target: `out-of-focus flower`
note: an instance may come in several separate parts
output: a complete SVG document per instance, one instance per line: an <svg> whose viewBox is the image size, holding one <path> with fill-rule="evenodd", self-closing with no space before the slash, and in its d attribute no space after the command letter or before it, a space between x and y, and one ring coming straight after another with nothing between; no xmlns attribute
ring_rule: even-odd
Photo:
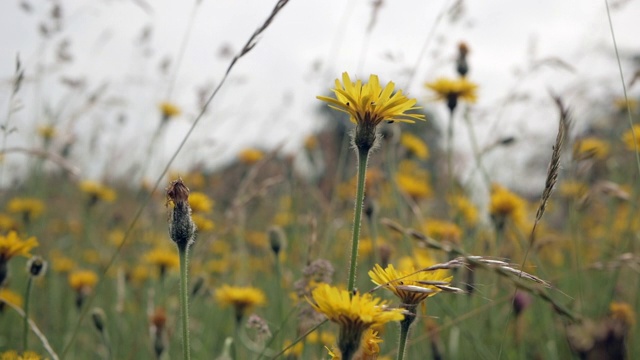
<svg viewBox="0 0 640 360"><path fill-rule="evenodd" d="M25 240L21 239L15 231L11 231L5 236L0 236L0 263L6 262L10 259L15 256L31 257L30 251L34 248L38 246L38 242L35 237L31 237Z"/></svg>
<svg viewBox="0 0 640 360"><path fill-rule="evenodd" d="M7 209L10 213L21 214L26 221L30 221L38 217L43 212L45 207L44 203L40 200L35 198L12 198L7 205Z"/></svg>
<svg viewBox="0 0 640 360"><path fill-rule="evenodd" d="M207 195L201 192L191 192L189 195L188 201L191 208L194 213L211 213L214 203Z"/></svg>
<svg viewBox="0 0 640 360"><path fill-rule="evenodd" d="M469 81L465 78L455 79L443 78L439 78L433 82L426 83L425 86L435 92L437 99L446 101L448 107L452 112L456 108L459 100L462 100L471 103L475 103L477 99L476 91L478 86L474 83Z"/></svg>
<svg viewBox="0 0 640 360"><path fill-rule="evenodd" d="M161 102L158 106L160 110L163 120L168 120L173 117L180 115L181 111L179 107L173 103L165 101L166 102Z"/></svg>
<svg viewBox="0 0 640 360"><path fill-rule="evenodd" d="M640 151L640 124L637 124L632 127L634 128L628 130L623 134L622 139L626 146L627 150L634 151ZM639 150L636 150L636 146L637 148Z"/></svg>
<svg viewBox="0 0 640 360"><path fill-rule="evenodd" d="M80 183L80 190L89 196L89 206L93 205L99 201L112 202L116 199L116 192L112 189L98 182L94 181L87 180Z"/></svg>
<svg viewBox="0 0 640 360"><path fill-rule="evenodd" d="M410 133L405 132L401 136L400 141L401 145L405 147L410 153L419 159L424 160L428 159L430 154L429 149L426 143L419 137Z"/></svg>
<svg viewBox="0 0 640 360"><path fill-rule="evenodd" d="M576 160L592 159L602 160L606 159L610 152L610 147L608 143L602 140L595 137L586 137L575 142L573 150L573 155Z"/></svg>
<svg viewBox="0 0 640 360"><path fill-rule="evenodd" d="M455 243L459 243L462 235L462 231L459 226L451 222L442 220L434 219L430 219L425 222L424 229L428 236L440 241L446 241Z"/></svg>
<svg viewBox="0 0 640 360"><path fill-rule="evenodd" d="M266 298L264 293L262 290L252 287L242 287L230 286L226 284L216 290L215 296L217 300L222 306L226 306L230 305L234 307L235 311L235 319L239 322L247 311L256 306L263 306L266 302Z"/></svg>
<svg viewBox="0 0 640 360"><path fill-rule="evenodd" d="M255 164L256 163L264 158L264 154L261 150L251 148L247 148L247 149L242 150L238 155L239 160L243 163L249 165Z"/></svg>

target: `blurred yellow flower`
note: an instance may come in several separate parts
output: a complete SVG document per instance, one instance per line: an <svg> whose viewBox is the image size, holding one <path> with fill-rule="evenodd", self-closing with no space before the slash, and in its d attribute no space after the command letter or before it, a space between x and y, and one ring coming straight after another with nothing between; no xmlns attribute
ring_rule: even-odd
<svg viewBox="0 0 640 360"><path fill-rule="evenodd" d="M631 113L636 113L638 108L638 100L631 97L628 101L624 99L626 98L620 97L622 98L616 98L614 101L614 106L618 111L623 112L627 112L628 108L630 109Z"/></svg>
<svg viewBox="0 0 640 360"><path fill-rule="evenodd" d="M143 257L145 262L160 268L162 273L167 269L177 268L179 265L179 257L177 251L164 248L165 247L158 247L154 249L145 253Z"/></svg>
<svg viewBox="0 0 640 360"><path fill-rule="evenodd" d="M163 119L167 120L173 117L180 115L181 111L179 107L176 105L170 102L164 101L166 102L162 102L158 105L163 118Z"/></svg>
<svg viewBox="0 0 640 360"><path fill-rule="evenodd" d="M449 199L449 203L454 217L463 220L467 225L471 226L475 226L478 222L478 209L467 197L459 195L455 195Z"/></svg>
<svg viewBox="0 0 640 360"><path fill-rule="evenodd" d="M256 306L263 306L266 302L266 298L264 292L259 289L251 287L242 287L230 286L226 284L216 290L215 295L218 302L223 306L233 306L235 310L236 320L239 321L247 311Z"/></svg>
<svg viewBox="0 0 640 360"><path fill-rule="evenodd" d="M612 318L619 320L626 325L630 327L634 325L636 321L636 315L634 310L632 306L627 303L623 302L614 302L610 303L609 310Z"/></svg>
<svg viewBox="0 0 640 360"><path fill-rule="evenodd" d="M304 342L298 342L293 346L286 351L283 354L285 358L299 358L302 354L304 350ZM292 342L290 340L286 340L284 343L285 348L290 346Z"/></svg>
<svg viewBox="0 0 640 360"><path fill-rule="evenodd" d="M583 197L587 192L589 188L587 184L583 182L572 180L567 180L559 183L558 190L560 195L568 198L579 199Z"/></svg>
<svg viewBox="0 0 640 360"><path fill-rule="evenodd" d="M429 149L426 143L419 137L410 133L405 132L401 136L400 141L401 145L405 147L410 153L419 159L424 160L428 159L430 154Z"/></svg>
<svg viewBox="0 0 640 360"><path fill-rule="evenodd" d="M402 306L415 306L429 297L434 295L442 290L436 285L449 285L452 279L446 270L426 271L422 271L416 272L413 268L409 270L396 270L393 265L389 264L385 270L380 265L376 264L373 270L368 272L372 282L383 287L396 295L401 300Z"/></svg>
<svg viewBox="0 0 640 360"><path fill-rule="evenodd" d="M51 257L52 268L55 272L64 273L68 273L76 267L75 261L63 255L57 251L52 251L50 255Z"/></svg>
<svg viewBox="0 0 640 360"><path fill-rule="evenodd" d="M455 243L459 243L462 235L462 231L459 226L451 222L442 220L434 219L430 219L426 221L424 226L424 230L428 236L436 240L442 241L446 241Z"/></svg>
<svg viewBox="0 0 640 360"><path fill-rule="evenodd" d="M5 236L0 236L0 263L6 262L10 259L15 256L31 257L30 251L39 245L37 240L34 236L24 240L19 237L15 231L11 231Z"/></svg>
<svg viewBox="0 0 640 360"><path fill-rule="evenodd" d="M504 225L504 221L508 218L511 218L517 221L523 219L526 206L526 201L522 198L514 193L503 187L498 185L493 185L490 201L489 210L490 215L497 221L498 225Z"/></svg>
<svg viewBox="0 0 640 360"><path fill-rule="evenodd" d="M625 144L627 150L634 151L640 151L640 124L635 124L637 125L633 125L633 129L629 129L623 134L622 139ZM637 148L639 150L636 150L636 146Z"/></svg>
<svg viewBox="0 0 640 360"><path fill-rule="evenodd" d="M430 183L429 173L424 169L420 168L417 164L411 161L405 160L400 163L395 178L398 187L401 191L415 199L423 199L432 196L433 192Z"/></svg>
<svg viewBox="0 0 640 360"><path fill-rule="evenodd" d="M192 214L192 219L196 226L198 232L202 232L200 233L211 231L215 228L215 224L212 220L208 219L203 216L199 214Z"/></svg>
<svg viewBox="0 0 640 360"><path fill-rule="evenodd" d="M470 103L475 103L477 99L476 91L477 89L477 85L469 81L465 78L454 79L444 78L440 78L430 83L425 83L425 86L435 92L438 100L443 100L447 102L447 105L452 112L456 107L459 99L463 100Z"/></svg>
<svg viewBox="0 0 640 360"><path fill-rule="evenodd" d="M264 156L263 152L257 149L249 148L242 150L238 155L239 160L243 163L246 164L250 165L256 163L261 160L262 160Z"/></svg>
<svg viewBox="0 0 640 360"><path fill-rule="evenodd" d="M0 297L2 301L21 308L23 304L23 299L21 295L7 288L0 288Z"/></svg>
<svg viewBox="0 0 640 360"><path fill-rule="evenodd" d="M370 328L364 332L360 347L362 356L361 359L364 360L373 360L377 359L380 352L380 345L378 345L384 341L378 336L378 332Z"/></svg>
<svg viewBox="0 0 640 360"><path fill-rule="evenodd" d="M201 192L191 192L189 195L188 201L191 208L194 213L211 213L214 203L207 195Z"/></svg>
<svg viewBox="0 0 640 360"><path fill-rule="evenodd" d="M96 273L92 271L88 270L79 270L73 272L69 274L68 279L70 285L74 290L78 292L82 292L89 291L94 288L98 281L98 277Z"/></svg>
<svg viewBox="0 0 640 360"><path fill-rule="evenodd" d="M113 202L116 198L116 192L112 189L100 183L95 181L86 180L81 182L79 186L81 191L89 196L90 200L90 204L93 204L99 200L107 202Z"/></svg>
<svg viewBox="0 0 640 360"><path fill-rule="evenodd" d="M54 138L55 137L57 132L55 127L54 126L49 124L50 125L40 125L37 127L37 131L40 136L43 140L48 141Z"/></svg>
<svg viewBox="0 0 640 360"><path fill-rule="evenodd" d="M607 142L602 140L595 137L588 137L578 140L574 143L573 154L574 158L578 160L591 159L603 160L606 159L610 152L610 147Z"/></svg>
<svg viewBox="0 0 640 360"><path fill-rule="evenodd" d="M45 206L41 200L34 198L14 198L9 201L7 206L7 210L11 213L20 214L25 217L29 220L37 218L44 210Z"/></svg>

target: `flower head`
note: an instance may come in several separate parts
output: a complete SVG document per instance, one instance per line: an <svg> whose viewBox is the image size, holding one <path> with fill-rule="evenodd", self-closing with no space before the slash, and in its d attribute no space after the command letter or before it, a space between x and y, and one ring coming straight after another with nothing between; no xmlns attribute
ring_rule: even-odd
<svg viewBox="0 0 640 360"><path fill-rule="evenodd" d="M98 277L96 273L92 271L88 270L79 270L81 271L76 271L70 274L68 278L70 286L76 291L78 292L91 291L98 281Z"/></svg>
<svg viewBox="0 0 640 360"><path fill-rule="evenodd" d="M0 236L0 262L6 262L11 258L15 256L31 257L30 251L34 248L38 246L38 242L35 237L31 237L25 240L23 240L19 237L15 231L11 231L8 235L4 236Z"/></svg>
<svg viewBox="0 0 640 360"><path fill-rule="evenodd" d="M113 202L116 197L116 192L112 189L98 182L87 180L80 183L80 190L89 196L89 204L92 205L98 202L99 200L107 202Z"/></svg>
<svg viewBox="0 0 640 360"><path fill-rule="evenodd" d="M632 127L634 128L628 130L623 134L622 139L625 144L627 150L634 151L640 151L640 124L637 124Z"/></svg>
<svg viewBox="0 0 640 360"><path fill-rule="evenodd" d="M0 305L4 305L4 301L10 304L18 307L22 307L23 303L23 299L21 295L7 288L1 288L0 291Z"/></svg>
<svg viewBox="0 0 640 360"><path fill-rule="evenodd" d="M405 318L401 309L390 309L386 307L386 302L374 297L370 294L351 294L346 290L341 290L326 284L319 284L312 292L312 299L306 299L315 310L325 315L331 321L337 323L340 327L340 333L338 345L344 359L350 359L358 348L364 331L372 327L379 327L391 321L399 321Z"/></svg>
<svg viewBox="0 0 640 360"><path fill-rule="evenodd" d="M170 102L164 101L165 102L161 102L158 106L162 115L163 120L167 120L173 117L180 115L181 111L179 107L176 105Z"/></svg>
<svg viewBox="0 0 640 360"><path fill-rule="evenodd" d="M506 220L510 218L518 222L523 219L526 206L526 201L519 196L505 188L497 185L494 185L492 189L489 212L499 229L503 227Z"/></svg>
<svg viewBox="0 0 640 360"><path fill-rule="evenodd" d="M452 112L456 107L459 99L461 99L470 103L475 103L477 99L477 93L476 95L477 86L475 83L471 82L464 78L457 79L439 78L435 81L430 83L426 83L425 86L435 92L437 100L443 100L447 101L447 105Z"/></svg>
<svg viewBox="0 0 640 360"><path fill-rule="evenodd" d="M261 150L251 148L247 148L247 149L242 150L238 155L240 161L245 164L250 165L256 163L264 158L264 154Z"/></svg>
<svg viewBox="0 0 640 360"><path fill-rule="evenodd" d="M201 192L191 192L189 195L188 201L191 208L194 213L211 213L214 202L205 194Z"/></svg>
<svg viewBox="0 0 640 360"><path fill-rule="evenodd" d="M394 93L395 84L391 81L382 88L377 75L370 75L369 82L364 85L360 79L353 83L346 71L342 75L342 84L339 79L335 79L335 86L332 90L335 94L336 98L317 96L318 99L327 102L331 108L341 111L350 115L350 120L357 125L354 141L357 147L372 147L376 138L375 128L383 121L395 121L412 123L416 120L423 120L425 115L405 112L420 109L415 107L416 99L410 99L403 95L401 89Z"/></svg>
<svg viewBox="0 0 640 360"><path fill-rule="evenodd" d="M373 270L369 271L369 276L374 283L387 289L395 294L401 301L404 307L414 307L427 298L436 294L442 290L437 286L448 285L451 281L452 277L444 270L428 271L400 270L396 269L390 263L385 270L380 265L376 264Z"/></svg>
<svg viewBox="0 0 640 360"><path fill-rule="evenodd" d="M156 266L160 269L161 276L163 276L167 269L176 268L179 266L179 258L178 254L174 251L159 247L152 250L148 252L144 255L144 259L146 262Z"/></svg>
<svg viewBox="0 0 640 360"><path fill-rule="evenodd" d="M588 137L581 139L574 144L573 155L575 159L581 160L588 159L592 158L598 160L604 160L609 154L610 148L608 143L595 137Z"/></svg>
<svg viewBox="0 0 640 360"><path fill-rule="evenodd" d="M429 159L429 149L425 142L419 137L410 133L403 133L400 139L400 143L413 155L419 159L424 160Z"/></svg>
<svg viewBox="0 0 640 360"><path fill-rule="evenodd" d="M27 222L28 221L37 217L44 211L44 204L41 200L34 198L14 198L9 201L7 206L7 210L11 213L21 214Z"/></svg>
<svg viewBox="0 0 640 360"><path fill-rule="evenodd" d="M230 305L235 308L236 321L240 321L245 313L255 306L260 306L266 304L266 298L264 292L259 289L251 287L239 287L224 285L216 290L215 297L220 304L224 306Z"/></svg>

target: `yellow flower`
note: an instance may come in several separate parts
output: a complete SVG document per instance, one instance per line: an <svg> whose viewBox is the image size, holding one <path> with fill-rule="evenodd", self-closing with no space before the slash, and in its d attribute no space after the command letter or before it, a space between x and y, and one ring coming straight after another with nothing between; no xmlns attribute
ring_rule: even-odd
<svg viewBox="0 0 640 360"><path fill-rule="evenodd" d="M96 273L92 271L86 270L80 270L69 274L68 280L70 285L75 291L79 292L90 291L96 285L98 281L98 277Z"/></svg>
<svg viewBox="0 0 640 360"><path fill-rule="evenodd" d="M373 270L368 273L373 282L391 291L400 299L403 306L410 307L414 307L427 298L436 294L442 290L436 285L449 285L452 278L445 270L427 271L421 271L417 272L413 269L407 270L396 270L393 265L389 264L385 270L380 265L376 264Z"/></svg>
<svg viewBox="0 0 640 360"><path fill-rule="evenodd" d="M2 299L2 302L6 302L17 307L21 308L23 304L23 300L22 296L6 288L1 288L0 291L0 299Z"/></svg>
<svg viewBox="0 0 640 360"><path fill-rule="evenodd" d="M459 243L462 235L462 230L456 224L446 221L434 219L429 219L424 226L425 231L428 236L440 241L446 241L455 243Z"/></svg>
<svg viewBox="0 0 640 360"><path fill-rule="evenodd" d="M177 268L179 265L179 257L176 251L172 251L168 249L159 247L147 252L144 256L144 261L155 266L158 266L163 273L166 269Z"/></svg>
<svg viewBox="0 0 640 360"><path fill-rule="evenodd" d="M373 360L377 359L380 352L380 345L378 345L384 341L378 336L378 332L370 328L364 332L363 337L360 348L361 354L360 360Z"/></svg>
<svg viewBox="0 0 640 360"><path fill-rule="evenodd" d="M16 230L18 225L17 224L15 220L8 215L3 213L0 213L0 232L5 233L11 230Z"/></svg>
<svg viewBox="0 0 640 360"><path fill-rule="evenodd" d="M411 154L415 155L418 159L425 160L429 158L429 149L425 142L419 137L410 133L403 133L400 138L400 142Z"/></svg>
<svg viewBox="0 0 640 360"><path fill-rule="evenodd" d="M199 214L192 214L192 219L196 226L198 232L205 232L213 230L215 228L215 224L212 220L208 219L203 216Z"/></svg>
<svg viewBox="0 0 640 360"><path fill-rule="evenodd" d="M405 114L406 111L415 110L420 108L413 106L418 102L414 99L409 99L399 90L394 94L395 83L390 82L382 89L377 75L370 75L369 82L363 85L361 79L354 83L352 82L347 72L342 73L342 84L339 79L335 80L335 88L331 90L335 93L336 99L323 96L317 96L318 99L329 103L331 108L344 112L350 115L350 120L354 123L361 125L365 123L371 123L374 127L383 121L395 121L412 123L416 120L424 120L424 115L420 114Z"/></svg>
<svg viewBox="0 0 640 360"><path fill-rule="evenodd" d="M261 160L264 156L264 154L261 150L250 148L248 148L243 150L237 155L242 163L250 165L256 163Z"/></svg>
<svg viewBox="0 0 640 360"><path fill-rule="evenodd" d="M29 219L33 219L39 216L44 210L44 204L41 200L33 198L14 198L9 201L7 208L9 212L14 213L21 214Z"/></svg>
<svg viewBox="0 0 640 360"><path fill-rule="evenodd" d="M622 139L626 146L627 150L636 151L636 146L640 152L640 124L633 125L633 130L631 129L628 130L623 134Z"/></svg>
<svg viewBox="0 0 640 360"><path fill-rule="evenodd" d="M636 320L636 316L635 312L631 306L627 303L623 302L612 302L609 307L610 313L612 318L619 320L626 325L630 327L634 325Z"/></svg>
<svg viewBox="0 0 640 360"><path fill-rule="evenodd" d="M188 201L191 208L194 213L211 213L214 202L205 194L201 192L191 192L189 195Z"/></svg>
<svg viewBox="0 0 640 360"><path fill-rule="evenodd" d="M599 160L604 160L609 154L610 148L608 143L595 137L586 137L575 142L573 150L573 154L575 159L580 160L589 159L591 158Z"/></svg>
<svg viewBox="0 0 640 360"><path fill-rule="evenodd" d="M235 309L236 320L240 321L243 315L248 311L255 306L263 306L266 302L266 298L264 292L259 289L251 287L239 287L224 285L216 290L215 296L217 300L222 306L232 305Z"/></svg>
<svg viewBox="0 0 640 360"><path fill-rule="evenodd" d="M334 91L336 98L317 96L318 99L327 102L331 108L349 114L351 122L356 123L356 129L353 140L356 147L361 151L368 152L373 146L377 137L376 128L383 121L395 121L412 123L416 120L424 120L424 115L415 113L405 113L409 111L419 109L419 107L415 107L417 100L407 98L400 89L394 93L395 84L391 81L383 88L380 84L377 75L370 75L369 82L364 85L360 79L354 84L346 71L342 75L342 83L336 78Z"/></svg>
<svg viewBox="0 0 640 360"><path fill-rule="evenodd" d="M56 251L52 251L50 255L51 257L52 269L57 272L62 273L68 273L76 267L76 262L71 259L61 254L63 253Z"/></svg>
<svg viewBox="0 0 640 360"><path fill-rule="evenodd" d="M158 105L164 120L165 119L167 120L175 116L177 116L181 113L180 108L176 105L172 103L165 101L166 102L162 102Z"/></svg>
<svg viewBox="0 0 640 360"><path fill-rule="evenodd" d="M290 348L283 354L285 358L299 358L302 354L304 350L304 344L303 342L299 342ZM290 346L292 342L290 340L286 340L284 343L285 348Z"/></svg>
<svg viewBox="0 0 640 360"><path fill-rule="evenodd" d="M25 240L20 239L20 238L15 231L11 231L8 235L4 236L0 236L0 263L5 262L15 256L31 257L30 251L34 248L38 246L38 242L35 237L31 237Z"/></svg>
<svg viewBox="0 0 640 360"><path fill-rule="evenodd" d="M583 182L567 180L559 184L559 194L565 197L570 198L579 199L583 197L589 190L588 185Z"/></svg>
<svg viewBox="0 0 640 360"><path fill-rule="evenodd" d="M398 187L401 191L415 199L421 199L431 197L433 192L430 183L429 173L424 169L420 168L415 162L405 160L400 163L398 171L395 178Z"/></svg>
<svg viewBox="0 0 640 360"><path fill-rule="evenodd" d="M116 199L116 194L114 190L97 182L93 181L86 180L81 182L79 186L81 191L89 195L91 204L101 200L107 202L112 202Z"/></svg>
<svg viewBox="0 0 640 360"><path fill-rule="evenodd" d="M387 303L378 298L374 298L371 294L351 294L346 290L340 290L323 282L311 291L312 300L306 299L315 310L323 314L331 321L340 325L340 333L338 344L343 358L350 359L358 348L364 331L372 327L377 328L389 322L404 320L402 309L390 309L386 307Z"/></svg>
<svg viewBox="0 0 640 360"><path fill-rule="evenodd" d="M623 98L618 98L614 100L614 107L619 111L625 113L627 112L628 108L630 109L631 113L633 113L637 112L638 106L638 100L631 98L628 101Z"/></svg>
<svg viewBox="0 0 640 360"><path fill-rule="evenodd" d="M304 145L305 149L310 150L311 150L315 149L318 145L318 140L315 136L311 135L310 135L305 138Z"/></svg>
<svg viewBox="0 0 640 360"><path fill-rule="evenodd" d="M505 188L498 185L494 185L492 191L490 201L489 212L492 217L497 223L499 227L503 226L507 218L511 218L516 221L520 221L523 218L526 205L526 201L514 193Z"/></svg>
<svg viewBox="0 0 640 360"><path fill-rule="evenodd" d="M31 351L24 351L21 356L18 352L17 352L13 350L3 352L0 356L0 360L39 360L43 358L35 352Z"/></svg>
<svg viewBox="0 0 640 360"><path fill-rule="evenodd" d="M56 136L56 130L54 126L52 125L40 125L36 128L38 133L45 141L50 140Z"/></svg>
<svg viewBox="0 0 640 360"><path fill-rule="evenodd" d="M470 226L475 226L478 221L478 211L475 205L467 198L459 195L456 195L448 199L455 217L459 217Z"/></svg>
<svg viewBox="0 0 640 360"><path fill-rule="evenodd" d="M458 100L461 99L470 103L475 103L477 99L476 91L477 89L477 85L469 81L465 78L456 79L440 78L435 81L430 83L425 83L425 86L435 92L437 100L445 100L450 110L452 111L456 108Z"/></svg>

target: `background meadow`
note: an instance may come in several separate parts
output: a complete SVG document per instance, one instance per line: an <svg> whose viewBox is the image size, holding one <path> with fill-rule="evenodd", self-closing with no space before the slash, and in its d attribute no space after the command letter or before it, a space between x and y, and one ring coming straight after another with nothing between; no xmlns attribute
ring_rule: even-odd
<svg viewBox="0 0 640 360"><path fill-rule="evenodd" d="M163 190L179 177L191 191L189 201L198 233L189 253L188 278L191 354L194 359L327 359L338 356L338 326L311 309L312 290L322 283L347 288L358 161L350 140L350 119L315 98L329 95L343 72L366 83L372 73L417 101L426 122L380 124L380 141L369 157L355 288L403 307L394 294L373 284L368 273L376 265L420 269L443 263L452 287L422 302L410 332L405 358L544 358L637 358L640 354L636 330L640 256L638 252L639 214L638 107L637 1L630 1L517 4L509 2L420 1L234 2L197 1L192 3L25 1L3 4L0 105L6 109L1 128L0 201L0 355L11 360L30 349L43 358L170 359L182 357L178 251L167 233L172 209ZM377 331L382 343L366 338L357 359L397 359L399 327L389 323ZM436 82L442 78L474 84L466 93ZM22 314L27 311L32 322L26 337ZM533 276L518 278L518 268ZM450 96L459 100L452 111Z"/></svg>

